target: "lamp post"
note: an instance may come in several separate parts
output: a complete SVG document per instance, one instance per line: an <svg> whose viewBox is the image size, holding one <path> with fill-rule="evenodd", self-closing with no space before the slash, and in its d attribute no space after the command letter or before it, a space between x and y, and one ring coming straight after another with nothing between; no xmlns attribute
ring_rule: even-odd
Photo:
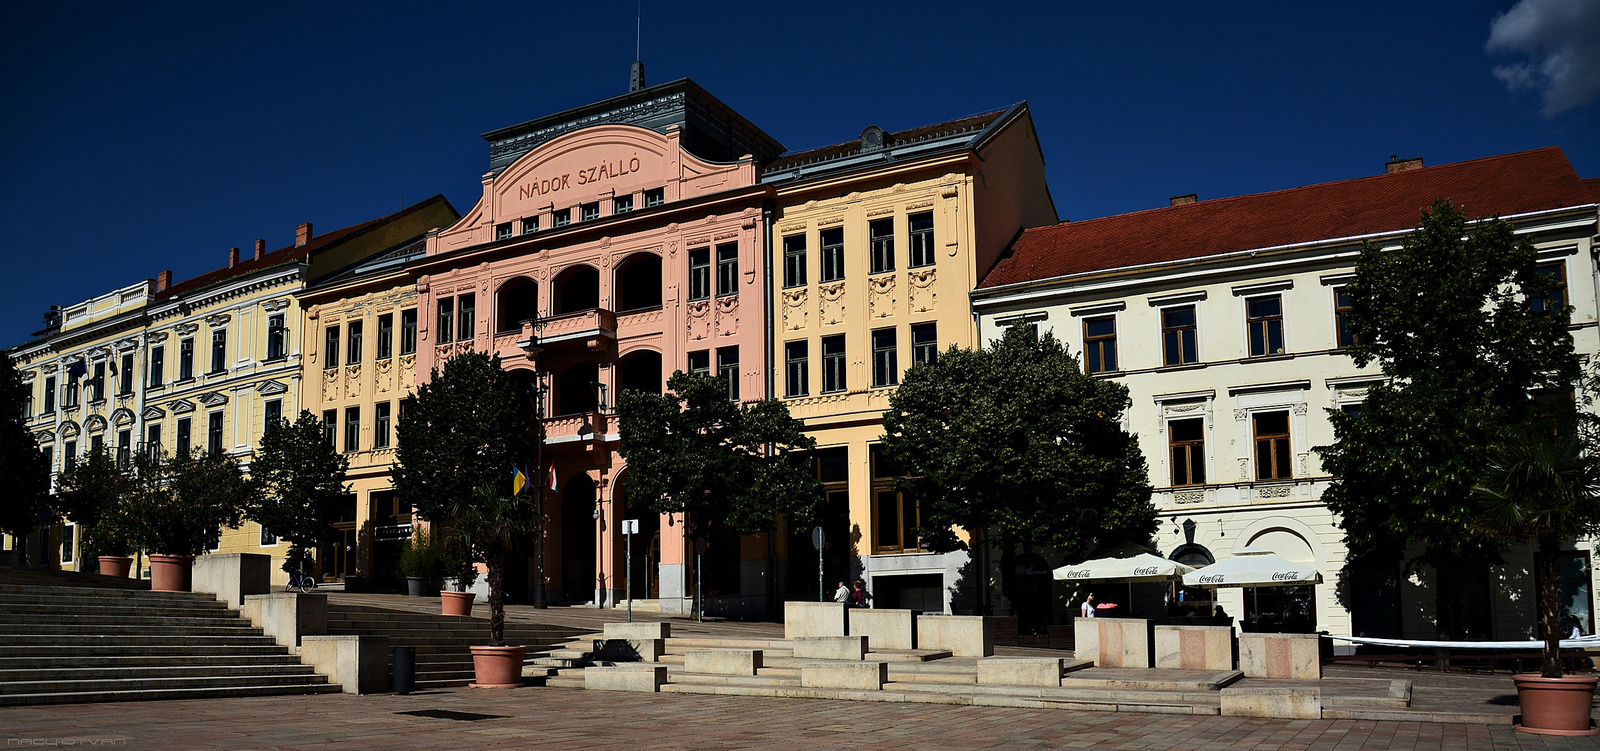
<svg viewBox="0 0 1600 751"><path fill-rule="evenodd" d="M543 522L543 503L546 480L542 458L542 450L544 442L543 430L545 387L544 383L545 375L537 360L543 350L538 334L543 328L543 320L533 320L529 338L515 343L534 364L536 383L535 396L535 416L539 423L536 447L536 472L538 486L536 511L541 522L535 544L536 570L532 608L543 609L548 607L546 594L544 560L544 539L546 532Z"/></svg>

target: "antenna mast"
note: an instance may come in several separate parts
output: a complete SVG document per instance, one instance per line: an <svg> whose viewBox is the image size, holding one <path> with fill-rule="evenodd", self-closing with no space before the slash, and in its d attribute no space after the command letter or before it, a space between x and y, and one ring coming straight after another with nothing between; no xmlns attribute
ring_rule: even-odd
<svg viewBox="0 0 1600 751"><path fill-rule="evenodd" d="M642 42L642 0L639 0L636 18L636 58L632 65L629 92L636 92L646 88L644 68L641 58Z"/></svg>

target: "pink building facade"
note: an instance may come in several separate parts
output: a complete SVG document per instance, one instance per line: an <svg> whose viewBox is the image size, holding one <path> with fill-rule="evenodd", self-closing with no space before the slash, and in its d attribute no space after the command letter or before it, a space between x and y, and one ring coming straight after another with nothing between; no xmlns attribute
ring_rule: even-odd
<svg viewBox="0 0 1600 751"><path fill-rule="evenodd" d="M576 128L541 142L484 178L482 198L457 224L428 236L426 257L410 265L419 282L418 377L424 380L450 356L468 349L500 354L505 366L542 381L546 435L540 477L546 487L543 574L550 602L617 604L630 586L635 599L659 599L664 612L683 612L694 589L680 519L629 506L614 406L622 389L663 390L666 378L679 369L727 374L740 399L764 398L767 298L763 276L766 230L757 160L749 155L730 162L710 162L685 149L685 126L647 127L612 122ZM623 519L639 519L632 572L624 572ZM535 337L544 349L535 360L517 345ZM530 556L527 582L530 593L540 571ZM553 465L559 490L547 489Z"/></svg>

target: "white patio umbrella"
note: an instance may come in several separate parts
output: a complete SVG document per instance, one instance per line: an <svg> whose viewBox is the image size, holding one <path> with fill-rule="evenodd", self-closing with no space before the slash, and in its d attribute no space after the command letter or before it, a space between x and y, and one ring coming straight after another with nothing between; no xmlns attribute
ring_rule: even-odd
<svg viewBox="0 0 1600 751"><path fill-rule="evenodd" d="M1196 570L1192 567L1145 552L1134 550L1128 550L1108 557L1088 560L1082 563L1059 567L1052 572L1055 580L1082 581L1166 582Z"/></svg>
<svg viewBox="0 0 1600 751"><path fill-rule="evenodd" d="M1209 588L1228 587L1264 587L1305 585L1321 583L1322 577L1318 571L1306 564L1289 561L1271 550L1247 546L1237 551L1234 556L1185 574L1183 578L1184 585Z"/></svg>

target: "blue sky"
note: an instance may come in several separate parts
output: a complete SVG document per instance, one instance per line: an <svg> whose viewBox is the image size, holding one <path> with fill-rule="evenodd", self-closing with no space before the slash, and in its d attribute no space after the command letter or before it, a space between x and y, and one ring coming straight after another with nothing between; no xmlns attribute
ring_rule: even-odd
<svg viewBox="0 0 1600 751"><path fill-rule="evenodd" d="M643 3L643 55L652 84L689 76L796 151L847 140L874 123L894 131L1028 100L1041 133L1052 195L1063 218L1082 219L1163 205L1170 195L1194 192L1207 199L1380 173L1391 153L1436 164L1557 144L1586 178L1600 175L1600 2L1574 0L1340 3L937 3L705 3L690 1ZM70 304L171 268L179 280L225 265L228 246L285 246L300 221L327 230L366 220L440 192L464 212L476 198L488 157L479 133L625 91L635 43L634 3L284 3L17 4L7 10L7 44L0 47L0 222L8 231L0 255L17 278L0 309L0 346L24 341L50 304Z"/></svg>

